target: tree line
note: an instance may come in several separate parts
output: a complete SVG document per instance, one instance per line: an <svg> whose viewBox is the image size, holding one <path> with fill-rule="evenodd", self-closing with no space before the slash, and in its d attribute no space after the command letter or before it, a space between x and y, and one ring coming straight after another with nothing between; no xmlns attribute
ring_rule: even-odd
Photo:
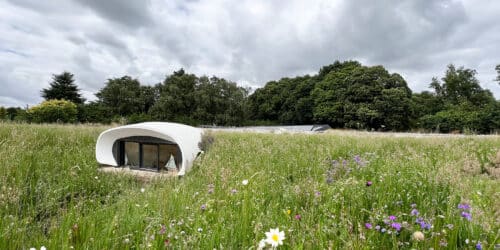
<svg viewBox="0 0 500 250"><path fill-rule="evenodd" d="M66 72L53 76L49 87L41 90L41 95L46 101L27 109L13 107L5 108L0 106L0 119L40 123L51 122L108 123L132 123L144 121L170 121L196 125L240 126L245 125L310 124L317 123L328 124L332 127L384 131L404 131L421 129L438 132L467 132L486 133L497 132L500 128L500 101L496 100L490 91L481 87L477 78L475 70L448 64L443 77L431 79L429 86L431 90L413 94L402 76L396 73L390 73L382 66L365 66L356 61L335 62L321 68L317 74L300 76L271 81L253 92L225 79L216 77L198 76L188 73L181 69L166 76L163 81L152 86L143 84L130 76L108 79L100 90L95 94L98 100L87 102L81 95L72 73ZM500 64L495 69L498 74L496 81L500 82Z"/></svg>

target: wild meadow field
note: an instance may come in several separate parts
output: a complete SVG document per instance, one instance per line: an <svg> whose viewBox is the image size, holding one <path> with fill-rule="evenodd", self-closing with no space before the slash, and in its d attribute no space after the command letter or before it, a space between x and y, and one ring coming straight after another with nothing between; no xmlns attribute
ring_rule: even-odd
<svg viewBox="0 0 500 250"><path fill-rule="evenodd" d="M141 182L129 176L99 173L94 150L97 136L107 127L67 125L25 125L0 123L0 249L27 249L31 248L64 249L257 249L269 230L278 228L284 235L280 249L492 249L500 242L500 182L495 164L500 145L500 137L398 138L387 136L362 136L335 134L297 134L213 133L215 141L185 177Z"/></svg>

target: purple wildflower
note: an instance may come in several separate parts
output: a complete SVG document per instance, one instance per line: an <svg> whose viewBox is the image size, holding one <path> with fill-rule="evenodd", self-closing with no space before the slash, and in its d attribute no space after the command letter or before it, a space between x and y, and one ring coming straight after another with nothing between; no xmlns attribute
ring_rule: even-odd
<svg viewBox="0 0 500 250"><path fill-rule="evenodd" d="M386 231L385 227L384 229L383 227L381 230L382 233L385 233Z"/></svg>
<svg viewBox="0 0 500 250"><path fill-rule="evenodd" d="M301 220L301 215L300 214L296 214L294 218L297 220Z"/></svg>
<svg viewBox="0 0 500 250"><path fill-rule="evenodd" d="M380 230L381 226L380 228L380 225L376 225L378 226L375 226L375 228L377 231Z"/></svg>
<svg viewBox="0 0 500 250"><path fill-rule="evenodd" d="M470 208L470 205L466 203L462 203L458 205L458 209L467 210L471 209Z"/></svg>
<svg viewBox="0 0 500 250"><path fill-rule="evenodd" d="M411 215L414 216L418 216L419 215L419 211L416 209L412 209L411 211Z"/></svg>
<svg viewBox="0 0 500 250"><path fill-rule="evenodd" d="M422 221L418 224L420 224L421 229L425 229L430 230L432 225L429 223L424 222L426 221Z"/></svg>
<svg viewBox="0 0 500 250"><path fill-rule="evenodd" d="M161 226L160 232L159 230L159 234L164 234L166 231L166 227L163 223Z"/></svg>
<svg viewBox="0 0 500 250"><path fill-rule="evenodd" d="M331 162L332 166L337 166L338 165L338 161L336 160L334 160Z"/></svg>
<svg viewBox="0 0 500 250"><path fill-rule="evenodd" d="M391 224L391 227L395 229L399 232L401 229L401 224L396 222L395 222Z"/></svg>
<svg viewBox="0 0 500 250"><path fill-rule="evenodd" d="M372 229L372 224L368 223L365 223L365 227L368 229Z"/></svg>
<svg viewBox="0 0 500 250"><path fill-rule="evenodd" d="M342 163L343 166L345 166L349 163L348 162L347 160L343 160Z"/></svg>
<svg viewBox="0 0 500 250"><path fill-rule="evenodd" d="M206 210L207 207L206 204L202 204L200 208L202 211Z"/></svg>
<svg viewBox="0 0 500 250"><path fill-rule="evenodd" d="M478 240L478 242L475 247L477 250L482 250L482 246L480 242Z"/></svg>
<svg viewBox="0 0 500 250"><path fill-rule="evenodd" d="M396 216L392 215L390 215L389 218L389 220L393 221L396 220Z"/></svg>
<svg viewBox="0 0 500 250"><path fill-rule="evenodd" d="M329 176L328 177L326 181L329 185L330 184L333 182L333 177Z"/></svg>
<svg viewBox="0 0 500 250"><path fill-rule="evenodd" d="M413 202L410 206L412 207L410 208L416 208L417 205L414 203Z"/></svg>
<svg viewBox="0 0 500 250"><path fill-rule="evenodd" d="M233 194L237 193L237 190L236 189L232 189L231 192L231 194Z"/></svg>
<svg viewBox="0 0 500 250"><path fill-rule="evenodd" d="M317 197L321 196L321 192L317 191L315 191L315 196Z"/></svg>
<svg viewBox="0 0 500 250"><path fill-rule="evenodd" d="M472 218L470 213L463 211L461 212L461 216L465 218L470 221Z"/></svg>
<svg viewBox="0 0 500 250"><path fill-rule="evenodd" d="M367 188L368 187L372 185L372 181L367 181L366 184Z"/></svg>
<svg viewBox="0 0 500 250"><path fill-rule="evenodd" d="M354 157L354 161L359 165L362 165L361 157L359 155L355 155Z"/></svg>

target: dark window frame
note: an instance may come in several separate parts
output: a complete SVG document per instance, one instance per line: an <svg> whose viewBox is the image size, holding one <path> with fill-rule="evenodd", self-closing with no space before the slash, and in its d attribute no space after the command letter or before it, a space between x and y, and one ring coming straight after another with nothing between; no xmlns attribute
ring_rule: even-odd
<svg viewBox="0 0 500 250"><path fill-rule="evenodd" d="M125 138L118 140L118 151L117 153L119 165L120 167L124 166L125 160L125 142L129 142L138 143L139 147L139 166L134 166L130 165L129 168L134 169L148 171L154 171L158 172L161 171L160 160L160 145L176 145L178 148L178 144L172 143L168 141L162 142L157 139L153 142L142 140L136 140L129 138ZM143 145L147 145L156 146L157 152L156 160L157 164L157 168L148 167L144 166L144 156Z"/></svg>

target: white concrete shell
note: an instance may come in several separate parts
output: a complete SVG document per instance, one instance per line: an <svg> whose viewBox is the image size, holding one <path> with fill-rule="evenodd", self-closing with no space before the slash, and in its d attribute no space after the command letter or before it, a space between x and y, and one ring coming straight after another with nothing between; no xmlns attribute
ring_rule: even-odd
<svg viewBox="0 0 500 250"><path fill-rule="evenodd" d="M188 171L189 171L196 157L202 151L199 147L202 137L202 130L200 129L185 125L176 123L162 122L146 122L135 124L122 126L106 130L99 135L96 145L96 156L97 162L103 165L118 166L118 162L113 153L113 146L116 141L122 138L133 136L148 136L162 139L176 143L179 147L182 155L182 162L177 175L183 175Z"/></svg>

